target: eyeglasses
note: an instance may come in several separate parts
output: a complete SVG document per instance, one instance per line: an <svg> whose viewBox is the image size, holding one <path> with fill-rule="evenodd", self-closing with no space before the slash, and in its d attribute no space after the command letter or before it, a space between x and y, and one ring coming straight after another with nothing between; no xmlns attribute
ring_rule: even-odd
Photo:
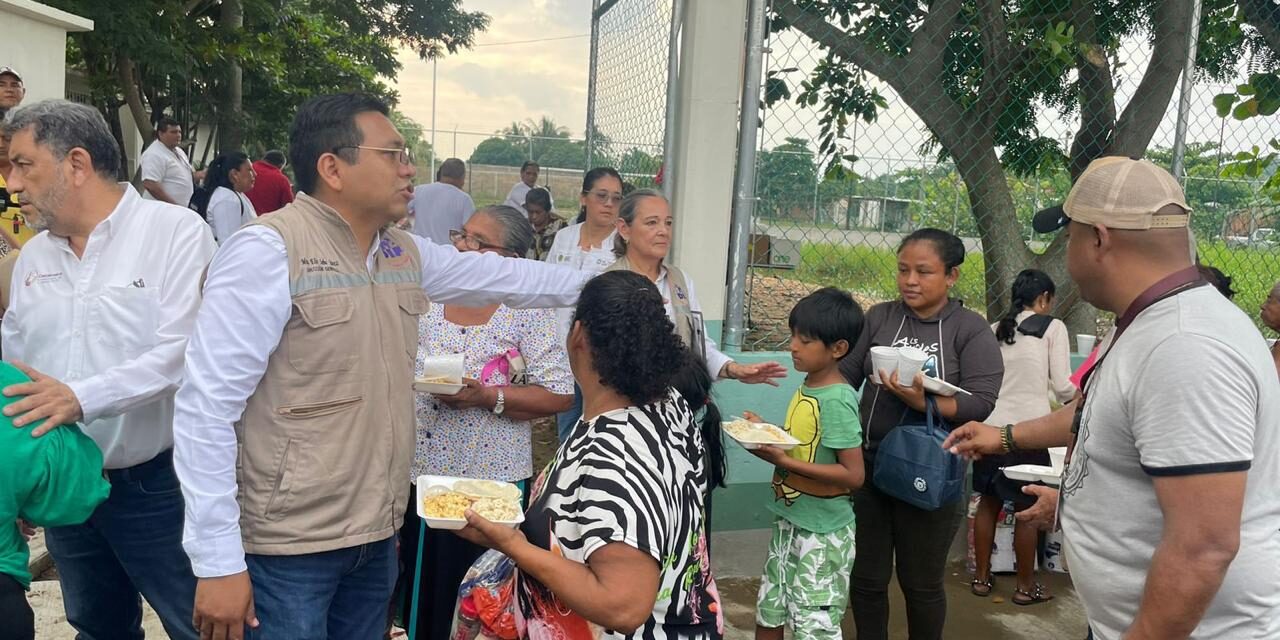
<svg viewBox="0 0 1280 640"><path fill-rule="evenodd" d="M468 250L476 251L486 249L497 251L507 255L513 255L511 251L505 247L484 242L477 237L462 230L450 230L449 235L450 241L456 244L460 244Z"/></svg>
<svg viewBox="0 0 1280 640"><path fill-rule="evenodd" d="M623 200L623 195L616 193L611 193L606 190L598 190L589 193L599 204L611 203L618 206Z"/></svg>
<svg viewBox="0 0 1280 640"><path fill-rule="evenodd" d="M390 154L397 154L399 163L403 165L410 165L414 163L414 159L413 154L410 149L406 147L400 148L386 148L358 145L346 145L335 147L331 150L335 153L343 149L360 149L380 152Z"/></svg>

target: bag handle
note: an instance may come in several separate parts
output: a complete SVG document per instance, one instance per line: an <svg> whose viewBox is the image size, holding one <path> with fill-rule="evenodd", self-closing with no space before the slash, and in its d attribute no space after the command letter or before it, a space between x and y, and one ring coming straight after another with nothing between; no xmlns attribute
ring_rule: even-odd
<svg viewBox="0 0 1280 640"><path fill-rule="evenodd" d="M926 394L926 425L930 431L939 430L945 431L939 425L943 422L940 411L932 394Z"/></svg>

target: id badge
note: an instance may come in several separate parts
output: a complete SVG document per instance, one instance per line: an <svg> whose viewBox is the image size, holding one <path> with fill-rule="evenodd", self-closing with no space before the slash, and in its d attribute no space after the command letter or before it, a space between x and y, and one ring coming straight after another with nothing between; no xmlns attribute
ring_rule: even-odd
<svg viewBox="0 0 1280 640"><path fill-rule="evenodd" d="M705 326L702 311L689 311L691 326L691 343L690 347L705 363L707 358L705 334Z"/></svg>

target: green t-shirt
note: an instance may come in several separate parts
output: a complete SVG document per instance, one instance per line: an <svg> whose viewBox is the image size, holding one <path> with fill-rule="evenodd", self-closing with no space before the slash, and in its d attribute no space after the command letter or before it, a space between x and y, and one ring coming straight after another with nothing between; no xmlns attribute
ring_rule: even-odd
<svg viewBox="0 0 1280 640"><path fill-rule="evenodd" d="M25 587L29 587L32 577L28 572L29 548L16 523L21 518L39 526L63 526L83 523L107 496L111 487L102 474L103 457L98 446L75 425L63 425L38 438L31 437L32 425L14 429L11 418L0 415L0 573L10 575ZM31 381L22 371L6 363L0 363L0 390L7 386ZM21 398L0 396L0 409Z"/></svg>
<svg viewBox="0 0 1280 640"><path fill-rule="evenodd" d="M850 385L841 383L817 388L801 386L794 395L788 408L784 429L801 443L788 452L791 457L816 464L837 464L837 450L860 447L862 442L857 393ZM849 490L776 468L772 484L775 499L768 505L771 511L802 529L816 533L826 533L844 527L855 520Z"/></svg>

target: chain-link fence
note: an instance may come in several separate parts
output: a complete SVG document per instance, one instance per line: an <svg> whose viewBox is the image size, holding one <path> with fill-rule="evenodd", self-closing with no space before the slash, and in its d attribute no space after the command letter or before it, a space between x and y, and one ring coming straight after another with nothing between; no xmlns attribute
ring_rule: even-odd
<svg viewBox="0 0 1280 640"><path fill-rule="evenodd" d="M922 227L942 228L964 238L968 253L955 294L990 318L1005 312L1014 275L1028 266L1047 271L1059 284L1058 312L1080 333L1089 329L1096 312L1080 301L1065 272L1062 240L1033 234L1029 221L1036 210L1061 202L1088 160L1103 155L1142 155L1166 167L1181 167L1202 260L1232 277L1237 302L1254 316L1280 271L1280 225L1270 180L1277 164L1269 152L1280 131L1273 114L1280 105L1280 80L1268 85L1277 57L1266 36L1280 31L1269 10L1256 22L1234 2L1107 2L856 2L844 0L772 0L769 4L748 277L747 348L772 349L785 344L787 312L798 298L823 285L849 288L865 306L897 297L895 252L903 236ZM1196 60L1188 83L1180 82L1188 55Z"/></svg>
<svg viewBox="0 0 1280 640"><path fill-rule="evenodd" d="M628 180L638 187L652 187L663 162L664 139L667 134L668 108L669 45L672 26L674 0L595 0L592 17L591 76L589 82L587 128L588 166L612 166L635 177Z"/></svg>

